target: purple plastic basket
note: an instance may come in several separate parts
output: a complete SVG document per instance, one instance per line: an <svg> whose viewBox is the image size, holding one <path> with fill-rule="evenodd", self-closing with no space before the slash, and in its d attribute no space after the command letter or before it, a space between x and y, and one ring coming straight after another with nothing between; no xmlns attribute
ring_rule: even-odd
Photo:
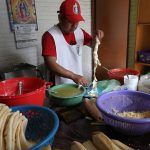
<svg viewBox="0 0 150 150"><path fill-rule="evenodd" d="M144 92L134 91L130 91L126 90L128 91L115 91L104 94L98 98L96 103L101 113L106 124L107 124L112 127L116 130L124 134L131 135L139 135L144 134L150 132L150 118L137 119L120 117L121 116L119 116L115 114L119 112L130 111L134 111L139 112L146 111L150 111L150 94L142 93Z"/></svg>

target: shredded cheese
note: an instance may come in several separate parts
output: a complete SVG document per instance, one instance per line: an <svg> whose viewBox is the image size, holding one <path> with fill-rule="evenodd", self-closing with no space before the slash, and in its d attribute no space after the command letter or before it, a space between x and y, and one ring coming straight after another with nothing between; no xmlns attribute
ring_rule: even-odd
<svg viewBox="0 0 150 150"><path fill-rule="evenodd" d="M143 112L129 112L117 113L118 116L129 118L150 118L150 111L145 111Z"/></svg>

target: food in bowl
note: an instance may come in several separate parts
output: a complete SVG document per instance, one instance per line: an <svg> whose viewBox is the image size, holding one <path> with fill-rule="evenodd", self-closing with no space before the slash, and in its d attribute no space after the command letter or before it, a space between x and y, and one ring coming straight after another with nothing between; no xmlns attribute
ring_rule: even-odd
<svg viewBox="0 0 150 150"><path fill-rule="evenodd" d="M12 149L12 148L16 149L20 149L25 148L23 149L28 149L32 147L37 143L35 142L31 142L26 139L25 134L26 129L28 120L23 114L18 111L12 112L10 108L7 105L3 104L0 103L0 110L1 118L1 122L4 122L0 125L1 131L1 135L2 139L1 140L0 149Z"/></svg>
<svg viewBox="0 0 150 150"><path fill-rule="evenodd" d="M143 112L127 112L117 113L118 116L129 118L150 118L150 111L145 111Z"/></svg>
<svg viewBox="0 0 150 150"><path fill-rule="evenodd" d="M75 105L81 103L84 95L86 91L87 90L83 87L78 88L78 85L77 84L73 84L65 83L67 84L62 84L51 87L48 91L49 96L50 100L53 100L53 102L59 105L64 106L70 106Z"/></svg>
<svg viewBox="0 0 150 150"><path fill-rule="evenodd" d="M2 103L0 103L0 131L0 150L6 149L13 150L11 149L20 150L22 149L27 150L27 149L34 150L40 149L52 143L55 135L58 129L59 125L59 120L56 113L52 110L47 107L43 107L35 105L21 106L11 107L11 108L6 105Z"/></svg>
<svg viewBox="0 0 150 150"><path fill-rule="evenodd" d="M124 134L133 135L141 135L150 132L150 118L131 118L121 117L117 115L117 113L128 112L143 112L150 111L150 94L149 94L142 92L136 91L122 90L120 91L115 91L104 94L99 97L96 102L97 106L100 111L105 122L107 124L111 127L120 132Z"/></svg>
<svg viewBox="0 0 150 150"><path fill-rule="evenodd" d="M68 86L64 87L61 87L52 91L52 94L57 97L62 97L62 98L77 96L81 94L82 94L83 90L79 88L78 88L75 86Z"/></svg>
<svg viewBox="0 0 150 150"><path fill-rule="evenodd" d="M30 144L35 144L34 146L29 149L32 150L36 150L41 149L47 145L52 144L55 135L58 129L59 125L59 119L56 113L51 109L47 107L40 106L34 105L25 105L27 106L21 105L23 106L19 106L11 107L12 112L20 111L27 119L28 121L27 127L25 132L25 136L23 139L26 137L27 140L33 142Z"/></svg>

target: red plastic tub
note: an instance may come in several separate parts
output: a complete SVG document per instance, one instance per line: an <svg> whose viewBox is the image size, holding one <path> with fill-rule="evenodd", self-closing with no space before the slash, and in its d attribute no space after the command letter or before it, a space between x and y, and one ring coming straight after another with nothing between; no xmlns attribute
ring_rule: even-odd
<svg viewBox="0 0 150 150"><path fill-rule="evenodd" d="M53 85L51 84L53 83L47 82L39 78L35 77L20 77L18 78L14 78L3 81L0 82L0 103L3 103L9 106L27 105L38 105L42 106L44 103L45 95L46 85ZM19 82L20 83L22 84L22 88L20 90L19 86Z"/></svg>
<svg viewBox="0 0 150 150"><path fill-rule="evenodd" d="M140 72L136 70L128 68L118 68L116 69L112 69L108 71L109 80L110 79L114 79L118 80L121 84L124 84L124 76L127 75L138 75L139 77L140 73Z"/></svg>

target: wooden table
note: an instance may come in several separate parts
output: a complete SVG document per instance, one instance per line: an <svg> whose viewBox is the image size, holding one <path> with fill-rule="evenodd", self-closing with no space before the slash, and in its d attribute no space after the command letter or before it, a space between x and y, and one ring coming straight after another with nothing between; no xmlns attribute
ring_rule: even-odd
<svg viewBox="0 0 150 150"><path fill-rule="evenodd" d="M60 107L53 105L50 108L56 111L58 115L60 120L60 124L59 129L56 135L53 143L52 146L53 149L68 150L70 150L70 146L71 142L75 140L81 142L81 143L87 140L91 139L91 135L93 131L101 131L103 132L110 138L119 140L124 143L136 149L141 150L146 150L150 149L150 145L149 147L150 141L150 133L140 136L130 136L124 135L113 130L113 129L106 125L91 125L91 122L94 122L94 120L88 120L84 117L90 115L86 111L83 105L84 104L82 104L72 107ZM69 116L70 114L73 119L68 121L65 117L65 113ZM73 112L74 114L74 115L72 114ZM75 115L76 113L77 115L77 116Z"/></svg>

